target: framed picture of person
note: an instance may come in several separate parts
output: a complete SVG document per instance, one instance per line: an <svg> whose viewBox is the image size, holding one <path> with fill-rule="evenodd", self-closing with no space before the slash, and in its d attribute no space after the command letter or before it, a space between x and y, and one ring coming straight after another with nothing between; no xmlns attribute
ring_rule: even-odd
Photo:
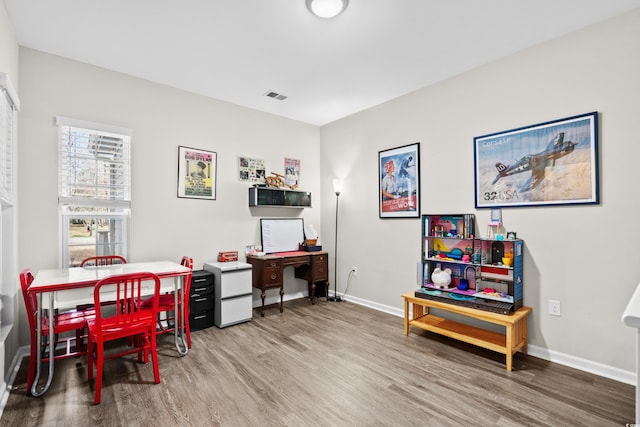
<svg viewBox="0 0 640 427"><path fill-rule="evenodd" d="M183 146L179 146L178 171L178 198L194 198L212 200L216 200L216 183L217 161L217 153Z"/></svg>
<svg viewBox="0 0 640 427"><path fill-rule="evenodd" d="M379 218L420 218L420 142L416 143L386 150L379 151L378 161L379 199Z"/></svg>

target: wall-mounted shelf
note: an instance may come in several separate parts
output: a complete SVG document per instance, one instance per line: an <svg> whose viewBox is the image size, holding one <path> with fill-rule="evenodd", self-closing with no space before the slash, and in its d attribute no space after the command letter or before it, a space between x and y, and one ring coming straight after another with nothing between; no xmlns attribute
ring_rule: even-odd
<svg viewBox="0 0 640 427"><path fill-rule="evenodd" d="M311 207L311 192L293 190L262 187L251 187L249 190L249 207L283 207L302 208Z"/></svg>

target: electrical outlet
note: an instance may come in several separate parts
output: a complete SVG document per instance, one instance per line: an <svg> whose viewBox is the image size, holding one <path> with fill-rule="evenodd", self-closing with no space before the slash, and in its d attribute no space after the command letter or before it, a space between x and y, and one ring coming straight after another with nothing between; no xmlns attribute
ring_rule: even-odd
<svg viewBox="0 0 640 427"><path fill-rule="evenodd" d="M353 276L358 276L358 268L355 266L353 266L351 270L353 272Z"/></svg>
<svg viewBox="0 0 640 427"><path fill-rule="evenodd" d="M549 300L549 314L555 316L561 316L561 305L560 301L556 300Z"/></svg>

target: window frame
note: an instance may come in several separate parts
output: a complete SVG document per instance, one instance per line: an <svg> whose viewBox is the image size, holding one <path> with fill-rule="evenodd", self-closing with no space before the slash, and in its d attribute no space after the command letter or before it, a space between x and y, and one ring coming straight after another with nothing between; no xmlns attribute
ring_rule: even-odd
<svg viewBox="0 0 640 427"><path fill-rule="evenodd" d="M63 268L78 265L81 259L71 259L71 247L84 245L71 243L70 230L72 220L88 220L89 234L92 240L86 240L85 246L95 246L95 255L116 254L129 259L130 245L131 203L131 129L122 127L58 116L55 121L58 128L58 184L59 244L59 267ZM67 170L62 170L63 166L73 161L83 161L80 157L67 155L67 146L74 135L87 135L98 140L105 138L114 139L121 143L121 149L112 151L123 156L118 163L122 169L116 176L121 179L115 187L119 198L102 198L97 190L92 196L75 196L67 194L70 188L76 188L82 185L67 185L71 181ZM85 182L95 183L96 189L100 188L98 166L93 170L95 176ZM109 222L106 241L104 232L99 232L98 222ZM88 165L92 163L100 163L100 154L96 153L94 158L84 158ZM107 184L109 196L113 189ZM114 228L118 221L122 221L118 227Z"/></svg>

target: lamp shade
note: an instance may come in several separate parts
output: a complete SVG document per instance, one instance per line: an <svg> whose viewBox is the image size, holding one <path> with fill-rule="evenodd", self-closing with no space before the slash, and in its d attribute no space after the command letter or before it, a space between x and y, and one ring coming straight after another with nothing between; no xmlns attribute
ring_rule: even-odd
<svg viewBox="0 0 640 427"><path fill-rule="evenodd" d="M345 10L348 4L348 0L306 0L306 4L308 9L315 15L322 18L332 18L338 15Z"/></svg>
<svg viewBox="0 0 640 427"><path fill-rule="evenodd" d="M342 189L343 183L341 179L336 178L336 179L333 180L333 186L335 194L338 195L341 193Z"/></svg>

